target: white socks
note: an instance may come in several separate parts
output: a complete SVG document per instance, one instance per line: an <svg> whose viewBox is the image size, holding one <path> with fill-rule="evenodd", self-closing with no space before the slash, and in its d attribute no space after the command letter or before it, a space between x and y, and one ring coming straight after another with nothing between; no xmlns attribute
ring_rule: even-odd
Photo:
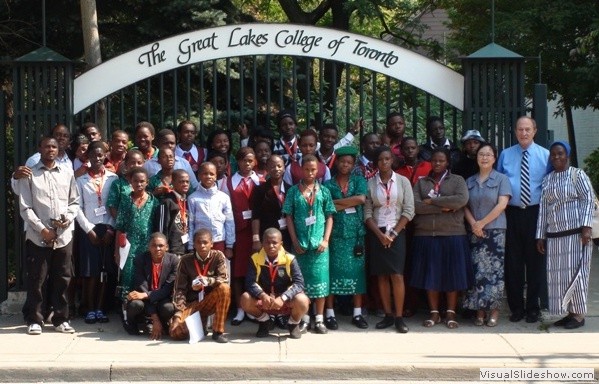
<svg viewBox="0 0 599 384"><path fill-rule="evenodd" d="M321 314L317 315L315 315L315 321L316 323L323 322L324 318L323 320L323 315Z"/></svg>
<svg viewBox="0 0 599 384"><path fill-rule="evenodd" d="M360 307L356 308L353 308L353 317L355 317L361 315L362 315L362 308Z"/></svg>
<svg viewBox="0 0 599 384"><path fill-rule="evenodd" d="M235 315L234 320L237 320L242 321L244 319L245 313L242 309L238 309L237 312L236 317Z"/></svg>
<svg viewBox="0 0 599 384"><path fill-rule="evenodd" d="M300 320L296 320L291 317L290 317L288 321L288 324L291 325L299 324Z"/></svg>
<svg viewBox="0 0 599 384"><path fill-rule="evenodd" d="M334 309L330 308L327 308L326 311L326 318L333 317L335 317L335 314Z"/></svg>

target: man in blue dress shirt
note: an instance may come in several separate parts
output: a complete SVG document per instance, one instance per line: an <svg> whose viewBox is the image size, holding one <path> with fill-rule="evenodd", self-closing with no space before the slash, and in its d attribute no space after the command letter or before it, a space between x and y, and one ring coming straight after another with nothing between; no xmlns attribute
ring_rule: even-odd
<svg viewBox="0 0 599 384"><path fill-rule="evenodd" d="M507 222L506 241L505 274L508 303L511 312L510 321L517 322L525 317L528 324L538 321L540 308L539 301L546 279L545 258L537 252L535 245L535 234L543 177L547 174L549 151L534 142L534 137L537 131L536 122L531 118L523 116L518 119L516 125L516 137L519 143L502 151L498 163L497 170L509 178L512 189L512 196L506 211ZM524 287L525 281L527 289L525 303L524 296Z"/></svg>

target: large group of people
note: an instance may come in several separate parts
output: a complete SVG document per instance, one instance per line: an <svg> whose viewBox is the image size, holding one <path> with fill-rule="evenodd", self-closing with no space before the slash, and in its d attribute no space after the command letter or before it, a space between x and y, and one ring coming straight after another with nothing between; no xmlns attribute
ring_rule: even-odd
<svg viewBox="0 0 599 384"><path fill-rule="evenodd" d="M66 125L55 125L50 135L41 139L38 151L13 173L12 186L19 199L20 212L25 224L27 297L23 312L29 334L40 335L50 312L52 324L58 332L74 333L70 320L76 307L86 323L108 322L110 308L117 308L126 331L159 339L165 334L178 341L193 335L190 318L198 312L203 333L211 327L213 341L226 344L225 327L229 315L233 327L250 318L258 323L257 337L266 337L275 326L288 330L291 338L298 338L309 329L320 335L338 328L336 311L342 306L351 307L351 324L361 329L369 328L364 308L382 313L376 329L394 327L401 334L409 331L405 318L426 307L428 314L422 325L429 328L441 323L451 330L459 326L457 314L460 310L471 311L474 326L497 326L505 292L512 321L538 322L544 294L551 315L568 314L554 324L571 330L584 325L592 243L591 228L594 198L589 178L582 170L568 166L569 145L558 141L547 150L534 142L536 122L527 116L519 118L514 131L518 143L499 153L478 131L467 131L461 139L461 150L446 138L443 119L432 116L426 121L427 141L420 146L415 138L405 136L405 119L400 113L389 113L384 136L362 132L358 149L352 143L363 127L361 119L340 140L337 126L330 124L298 133L295 113L283 109L277 116L279 140L271 130L258 126L250 132L243 125L241 147L234 154L230 131L212 130L204 148L197 145L198 128L192 121L182 121L175 132L165 128L156 133L151 122L138 122L131 137L134 146L128 150L129 133L117 129L105 143L96 124L86 123L73 141Z"/></svg>

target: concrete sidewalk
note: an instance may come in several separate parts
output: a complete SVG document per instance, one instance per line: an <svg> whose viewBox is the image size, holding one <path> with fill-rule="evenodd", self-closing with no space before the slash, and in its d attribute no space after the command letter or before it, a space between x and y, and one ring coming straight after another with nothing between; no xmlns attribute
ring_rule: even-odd
<svg viewBox="0 0 599 384"><path fill-rule="evenodd" d="M586 327L573 331L567 331L543 324L509 323L503 315L497 328L477 327L462 319L460 329L450 331L442 323L428 330L420 325L424 315L408 319L409 334L399 334L391 330L373 330L377 318L369 317L371 328L365 331L356 330L349 322L349 318L340 318L340 330L324 335L306 334L299 340L287 339L286 332L274 333L267 339L255 339L256 324L245 322L239 327L227 327L230 344L217 344L209 338L195 345L168 340L150 341L143 336L135 337L126 334L116 319L107 324L87 325L81 319L72 322L78 332L72 335L58 334L48 325L41 336L28 336L19 316L0 316L0 382L27 381L174 381L185 380L204 381L276 379L329 380L346 379L443 380L478 381L480 367L557 367L566 368L593 367L599 373L599 316L588 317Z"/></svg>
<svg viewBox="0 0 599 384"><path fill-rule="evenodd" d="M398 334L393 330L375 330L374 325L379 319L371 315L367 319L371 327L364 332L352 326L349 317L338 317L340 329L324 335L306 334L299 340L287 339L287 332L275 333L265 339L255 339L257 325L246 321L238 327L226 326L230 344L217 344L209 338L195 345L168 340L150 341L143 336L129 336L122 328L117 315L111 314L111 323L88 325L78 318L71 323L78 332L72 335L58 334L48 325L41 336L28 336L20 315L0 315L0 382L93 381L212 381L249 380L347 380L351 379L406 380L447 380L474 381L479 379L479 367L534 368L594 368L599 379L599 259L596 254L593 259L588 315L585 326L571 332L550 325L558 318L545 318L543 324L509 323L505 309L496 328L474 327L470 320L460 319L460 328L451 331L442 324L427 329L421 326L426 314L420 313L405 321L410 328L409 334Z"/></svg>

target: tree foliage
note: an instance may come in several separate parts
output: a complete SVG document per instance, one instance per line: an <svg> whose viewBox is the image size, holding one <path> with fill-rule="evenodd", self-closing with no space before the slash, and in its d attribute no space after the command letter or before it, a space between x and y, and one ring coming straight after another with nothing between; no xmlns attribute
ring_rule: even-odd
<svg viewBox="0 0 599 384"><path fill-rule="evenodd" d="M553 0L504 0L495 2L495 42L528 58L541 57L542 82L547 83L551 99L557 99L561 108L568 107L599 107L597 100L597 86L590 83L584 74L588 74L590 69L589 61L577 50L585 37L591 40L590 33L599 21L599 8L596 0L577 0L573 1ZM449 26L452 31L449 36L449 44L453 51L455 60L461 55L467 55L491 42L491 29L490 0L445 0L441 3L448 11L451 21ZM538 81L538 62L527 66L528 87Z"/></svg>

